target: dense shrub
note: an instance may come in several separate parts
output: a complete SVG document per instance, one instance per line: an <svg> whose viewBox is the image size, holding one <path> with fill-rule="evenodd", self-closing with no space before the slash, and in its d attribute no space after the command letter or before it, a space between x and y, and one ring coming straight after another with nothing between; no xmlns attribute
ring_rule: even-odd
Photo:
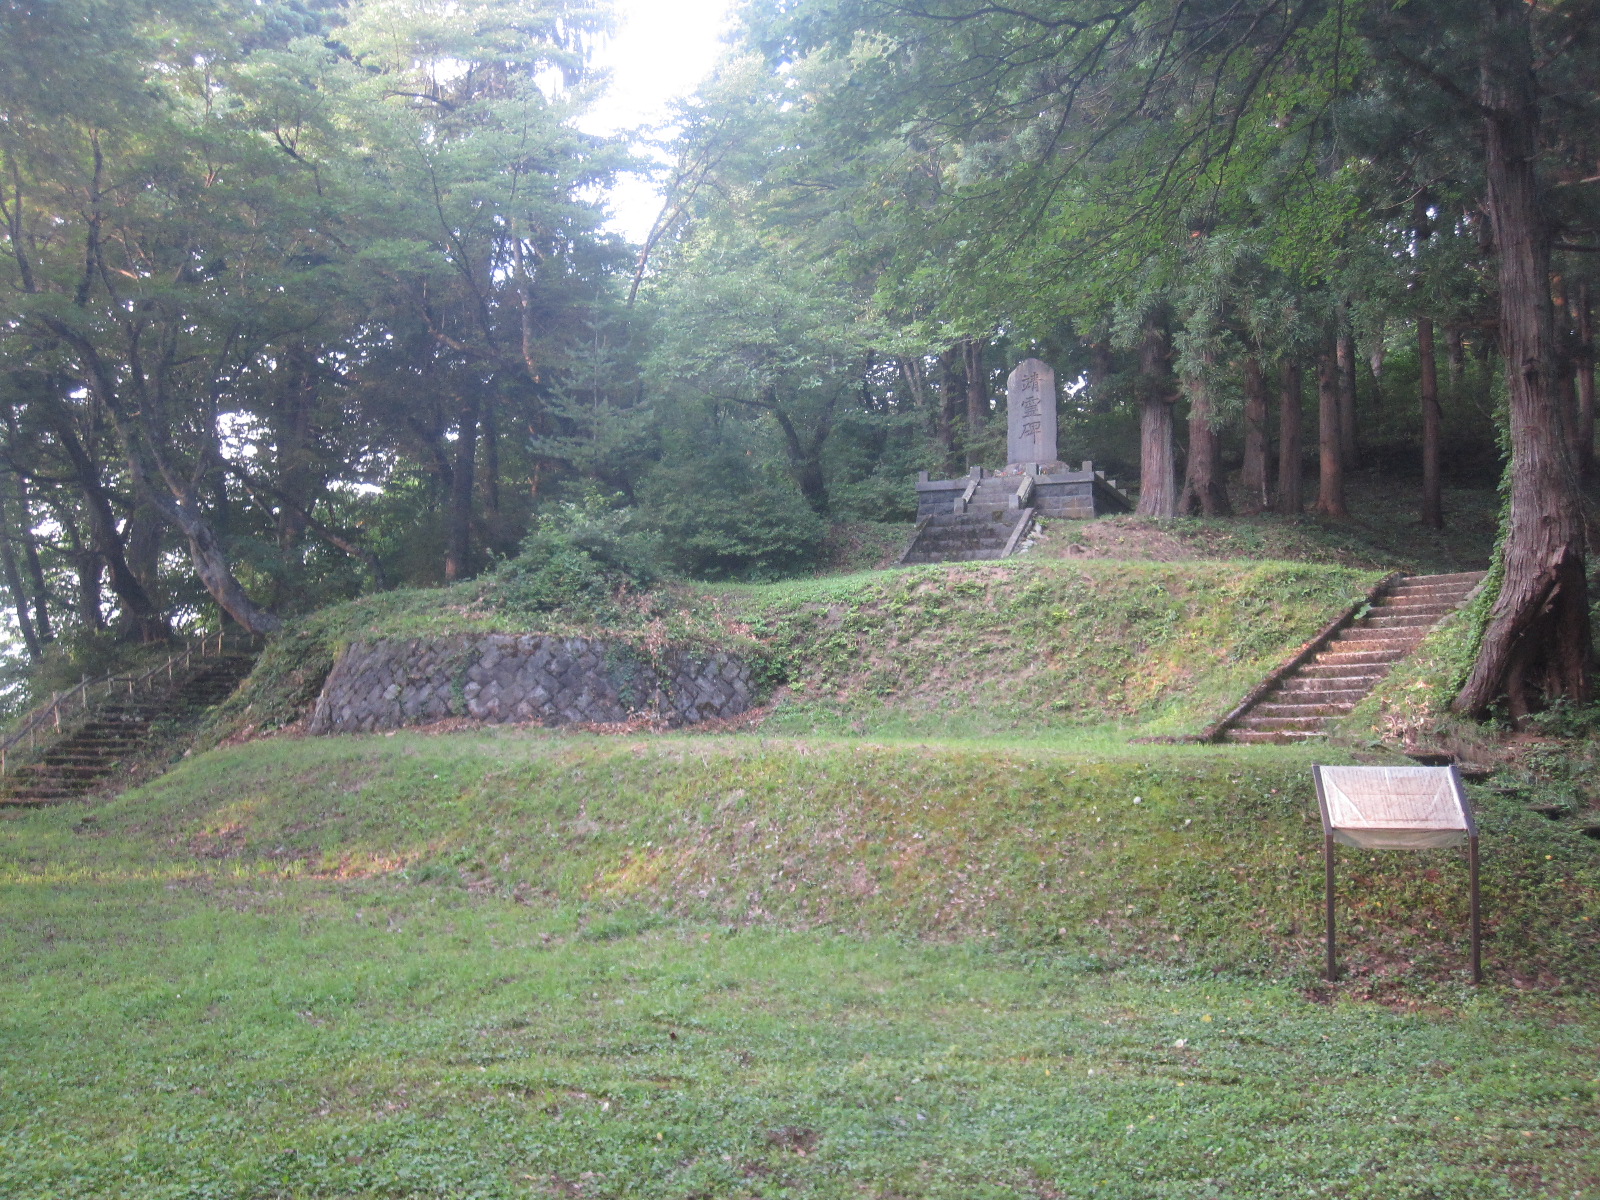
<svg viewBox="0 0 1600 1200"><path fill-rule="evenodd" d="M595 492L577 501L559 504L541 514L515 557L502 561L485 577L497 606L508 611L535 614L565 610L597 615L614 608L617 595L650 587L658 578L658 550L654 536L640 524L634 511L616 508Z"/></svg>
<svg viewBox="0 0 1600 1200"><path fill-rule="evenodd" d="M675 571L694 578L712 580L770 580L806 570L817 562L827 530L826 522L806 505L795 486L784 476L773 478L751 469L741 457L725 454L682 465L663 464L650 476L642 496L647 520L659 534L663 560Z"/></svg>

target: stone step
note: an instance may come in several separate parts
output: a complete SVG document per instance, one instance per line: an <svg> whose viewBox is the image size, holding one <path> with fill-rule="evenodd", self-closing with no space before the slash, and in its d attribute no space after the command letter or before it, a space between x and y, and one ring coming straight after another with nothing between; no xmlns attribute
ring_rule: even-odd
<svg viewBox="0 0 1600 1200"><path fill-rule="evenodd" d="M992 550L965 550L946 555L914 554L909 556L904 560L907 565L934 564L942 562L983 561L999 559L1001 555L1001 548Z"/></svg>
<svg viewBox="0 0 1600 1200"><path fill-rule="evenodd" d="M1367 665L1392 664L1406 655L1406 649L1384 646L1373 648L1362 647L1342 652L1325 652L1317 656L1310 665L1315 666L1352 667Z"/></svg>
<svg viewBox="0 0 1600 1200"><path fill-rule="evenodd" d="M1322 731L1268 731L1249 729L1235 728L1227 731L1224 735L1225 741L1241 744L1281 744L1324 739L1328 735Z"/></svg>
<svg viewBox="0 0 1600 1200"><path fill-rule="evenodd" d="M1423 574L1402 580L1389 589L1389 595L1465 595L1479 585L1477 579L1436 579Z"/></svg>
<svg viewBox="0 0 1600 1200"><path fill-rule="evenodd" d="M1437 595L1430 594L1390 593L1383 597L1372 606L1372 612L1391 610L1413 611L1424 610L1445 612L1455 607L1456 601L1453 593Z"/></svg>
<svg viewBox="0 0 1600 1200"><path fill-rule="evenodd" d="M925 533L919 544L936 544L972 540L997 540L1004 541L1009 535L1009 527L988 526L975 528L969 527L932 530Z"/></svg>
<svg viewBox="0 0 1600 1200"><path fill-rule="evenodd" d="M1403 584L1439 585L1446 584L1465 584L1470 588L1485 578L1487 571L1475 571L1433 575L1407 576L1402 580Z"/></svg>
<svg viewBox="0 0 1600 1200"><path fill-rule="evenodd" d="M1323 703L1262 702L1252 708L1247 719L1262 718L1332 717L1346 715L1354 709L1356 701Z"/></svg>
<svg viewBox="0 0 1600 1200"><path fill-rule="evenodd" d="M964 512L951 511L944 513L936 513L929 519L927 528L978 521L1001 521L1001 510L992 508L982 512L976 512L970 507Z"/></svg>
<svg viewBox="0 0 1600 1200"><path fill-rule="evenodd" d="M1266 698L1266 702L1335 704L1342 703L1356 703L1370 691L1370 687L1339 687L1329 686L1329 681L1295 676L1287 680Z"/></svg>
<svg viewBox="0 0 1600 1200"><path fill-rule="evenodd" d="M1235 722L1235 728L1254 731L1304 731L1309 732L1322 730L1326 724L1324 718L1316 716L1259 717L1252 712Z"/></svg>
<svg viewBox="0 0 1600 1200"><path fill-rule="evenodd" d="M1372 663L1349 666L1323 665L1314 664L1303 667L1296 673L1296 677L1318 681L1327 686L1337 686L1344 688L1363 686L1368 690L1388 673L1389 663Z"/></svg>
<svg viewBox="0 0 1600 1200"><path fill-rule="evenodd" d="M1418 594L1392 594L1373 606L1373 611L1381 611L1387 609L1398 609L1407 611L1426 610L1436 610L1442 612L1452 611L1460 605L1466 593L1445 592L1435 593L1430 592Z"/></svg>
<svg viewBox="0 0 1600 1200"><path fill-rule="evenodd" d="M1362 622L1362 628L1389 629L1408 629L1415 628L1426 629L1432 626L1443 613L1426 612L1418 613L1403 612L1389 613L1374 611Z"/></svg>
<svg viewBox="0 0 1600 1200"><path fill-rule="evenodd" d="M1011 522L976 521L957 525L937 526L930 526L925 529L923 536L926 541L952 537L993 535L1003 536L1009 533Z"/></svg>
<svg viewBox="0 0 1600 1200"><path fill-rule="evenodd" d="M1348 626L1338 632L1328 644L1336 645L1342 642L1358 642L1391 640L1399 642L1420 640L1426 633L1432 622L1403 625L1376 624L1371 616L1359 623Z"/></svg>

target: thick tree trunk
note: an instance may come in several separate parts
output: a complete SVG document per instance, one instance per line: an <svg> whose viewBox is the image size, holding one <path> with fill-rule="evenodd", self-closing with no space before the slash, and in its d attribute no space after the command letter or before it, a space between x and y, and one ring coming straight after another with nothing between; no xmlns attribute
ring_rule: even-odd
<svg viewBox="0 0 1600 1200"><path fill-rule="evenodd" d="M1090 366L1088 371L1089 411L1098 414L1105 414L1114 410L1115 398L1112 393L1111 380L1115 370L1115 360L1110 342L1103 339L1089 343Z"/></svg>
<svg viewBox="0 0 1600 1200"><path fill-rule="evenodd" d="M1138 383L1141 425L1141 477L1137 514L1163 519L1176 517L1177 507L1173 406L1176 399L1175 379L1172 372L1169 333L1163 316L1157 313L1146 320L1140 351L1140 371Z"/></svg>
<svg viewBox="0 0 1600 1200"><path fill-rule="evenodd" d="M1465 332L1460 325L1452 324L1446 326L1446 356L1448 377L1453 396L1461 384L1465 367Z"/></svg>
<svg viewBox="0 0 1600 1200"><path fill-rule="evenodd" d="M1579 471L1585 479L1595 476L1595 382L1596 359L1594 342L1592 305L1589 284L1579 285L1575 302L1574 323L1576 337L1575 356L1577 396L1577 446Z"/></svg>
<svg viewBox="0 0 1600 1200"><path fill-rule="evenodd" d="M500 465L497 412L492 393L485 404L482 423L484 454L482 487L485 524L493 531L499 530L501 512Z"/></svg>
<svg viewBox="0 0 1600 1200"><path fill-rule="evenodd" d="M1340 371L1335 353L1325 350L1318 357L1317 369L1319 412L1319 491L1315 511L1320 514L1333 517L1343 517L1347 515L1344 487L1344 475Z"/></svg>
<svg viewBox="0 0 1600 1200"><path fill-rule="evenodd" d="M1356 412L1357 376L1356 354L1353 334L1346 328L1341 330L1336 341L1336 354L1338 369L1340 434L1340 457L1345 471L1355 469L1358 457Z"/></svg>
<svg viewBox="0 0 1600 1200"><path fill-rule="evenodd" d="M159 566L162 538L166 525L159 510L147 502L139 501L124 524L123 540L127 565L154 610L159 611Z"/></svg>
<svg viewBox="0 0 1600 1200"><path fill-rule="evenodd" d="M1302 399L1303 383L1301 366L1297 361L1285 359L1280 369L1279 447L1278 482L1274 509L1282 515L1298 515L1303 507L1303 447L1302 432L1303 418Z"/></svg>
<svg viewBox="0 0 1600 1200"><path fill-rule="evenodd" d="M1420 375L1422 489L1420 518L1423 524L1435 529L1443 529L1443 517L1440 469L1440 442L1442 417L1439 400L1433 320L1426 316L1418 318L1417 332Z"/></svg>
<svg viewBox="0 0 1600 1200"><path fill-rule="evenodd" d="M1225 489L1220 462L1220 439L1213 423L1213 408L1210 382L1204 376L1194 375L1183 379L1184 390L1190 399L1189 442L1184 485L1178 503L1180 514L1198 514L1209 517L1233 515Z"/></svg>
<svg viewBox="0 0 1600 1200"><path fill-rule="evenodd" d="M278 485L290 502L278 505L277 538L280 551L288 561L297 561L296 551L306 532L305 516L312 504L313 469L311 440L314 414L318 391L315 364L303 345L296 344L287 352L289 376L280 401L276 447Z"/></svg>
<svg viewBox="0 0 1600 1200"><path fill-rule="evenodd" d="M127 562L122 535L118 530L110 499L101 477L100 466L88 453L72 425L70 415L59 405L53 404L47 409L59 443L70 463L88 516L93 549L104 563L112 590L122 607L125 626L133 627L142 642L155 643L170 640L170 626L144 586ZM93 604L97 613L99 604L99 571L96 567Z"/></svg>
<svg viewBox="0 0 1600 1200"><path fill-rule="evenodd" d="M988 424L989 408L987 381L983 368L983 356L988 344L986 339L971 338L964 341L963 358L966 398L966 421L965 454L967 467L982 466L982 442Z"/></svg>
<svg viewBox="0 0 1600 1200"><path fill-rule="evenodd" d="M102 612L102 596L101 581L103 565L100 556L85 544L75 522L62 506L53 504L58 524L66 536L77 581L75 606L80 626L87 630L99 631L106 627Z"/></svg>
<svg viewBox="0 0 1600 1200"><path fill-rule="evenodd" d="M444 573L446 581L456 581L467 578L471 571L470 560L475 463L478 443L480 400L477 387L469 384L461 401L458 418L454 461L451 468L450 493L446 518L446 547Z"/></svg>
<svg viewBox="0 0 1600 1200"><path fill-rule="evenodd" d="M42 566L33 529L33 512L26 481L18 475L17 482L18 517L17 530L32 588L34 609L33 620L36 634L42 644L49 644L54 638L48 607L49 590Z"/></svg>
<svg viewBox="0 0 1600 1200"><path fill-rule="evenodd" d="M91 341L63 322L51 321L48 327L79 353L88 388L109 414L138 495L156 507L187 538L197 578L225 612L252 634L274 633L283 624L277 616L255 604L232 573L217 534L202 513L191 488L174 474L150 445L135 416L124 410L114 374L108 367ZM152 467L160 474L165 491L151 477ZM129 570L125 579L135 582Z"/></svg>
<svg viewBox="0 0 1600 1200"><path fill-rule="evenodd" d="M29 600L17 563L11 531L10 518L3 493L0 493L0 564L3 568L6 585L12 596L19 627L29 659L36 663L42 655L42 641L36 632L30 611Z"/></svg>
<svg viewBox="0 0 1600 1200"><path fill-rule="evenodd" d="M956 368L960 357L960 346L949 346L940 356L939 401L935 422L935 438L943 454L945 471L953 475L959 472L956 455L955 417L957 410L960 371Z"/></svg>
<svg viewBox="0 0 1600 1200"><path fill-rule="evenodd" d="M140 642L166 642L174 632L127 560L124 544L100 468L79 437L70 413L54 392L40 395L44 415L70 465L90 523L90 542L106 567L110 588L122 607L123 622L138 632ZM94 611L99 612L99 567L94 572Z"/></svg>
<svg viewBox="0 0 1600 1200"><path fill-rule="evenodd" d="M1483 28L1480 98L1484 113L1484 151L1487 203L1498 260L1501 348L1508 375L1511 454L1510 511L1502 550L1500 583L1472 670L1454 705L1458 712L1480 715L1502 694L1512 717L1520 720L1539 699L1587 700L1591 690L1591 635L1585 564L1585 532L1580 501L1577 460L1558 410L1553 314L1549 287L1550 229L1535 165L1540 133L1527 4L1522 0L1481 0Z"/></svg>
<svg viewBox="0 0 1600 1200"><path fill-rule="evenodd" d="M819 515L826 516L831 509L822 462L822 449L830 435L833 401L829 402L809 438L803 438L788 412L778 404L776 396L770 389L761 406L772 413L783 434L792 476L809 507Z"/></svg>
<svg viewBox="0 0 1600 1200"><path fill-rule="evenodd" d="M1255 356L1249 355L1243 361L1244 393L1244 455L1241 472L1241 486L1244 494L1243 511L1252 514L1264 511L1270 504L1270 487L1268 465L1268 390L1261 364Z"/></svg>

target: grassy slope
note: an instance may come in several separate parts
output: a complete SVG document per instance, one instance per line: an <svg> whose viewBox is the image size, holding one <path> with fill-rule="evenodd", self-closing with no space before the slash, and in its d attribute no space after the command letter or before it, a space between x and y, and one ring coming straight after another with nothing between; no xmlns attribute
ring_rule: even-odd
<svg viewBox="0 0 1600 1200"><path fill-rule="evenodd" d="M1232 706L1251 686L1376 581L1373 573L1284 563L1007 563L965 564L731 591L723 604L777 655L794 687L767 727L783 732L846 731L935 736L1046 736L1072 727L1116 725L1147 734L1194 733Z"/></svg>
<svg viewBox="0 0 1600 1200"><path fill-rule="evenodd" d="M1194 732L1225 711L1262 676L1376 580L1374 571L1283 563L1009 562L925 567L759 586L679 588L606 628L508 613L480 586L385 594L323 611L296 625L270 648L252 679L222 712L221 728L270 729L294 720L314 698L340 644L356 639L538 629L726 645L767 662L773 678L791 684L769 725L777 732L821 730L969 736L1006 732L1047 736L1068 728L1114 723L1157 735Z"/></svg>
<svg viewBox="0 0 1600 1200"><path fill-rule="evenodd" d="M1594 1128L1599 1017L1590 1001L1518 1000L1513 988L1473 997L1460 983L1459 855L1344 856L1351 981L1335 1005L1315 1002L1317 832L1308 817L1304 755L1274 748L932 745L727 737L609 738L502 732L264 741L198 756L156 784L96 807L47 810L7 821L0 836L0 1192L13 1196L346 1196L841 1197L1491 1197L1589 1194L1600 1180ZM1561 970L1570 989L1591 986L1600 895L1595 846L1502 802L1483 799L1492 978Z"/></svg>
<svg viewBox="0 0 1600 1200"><path fill-rule="evenodd" d="M1347 984L1317 984L1320 875L1306 752L1287 748L1129 746L1128 730L1178 732L1203 724L1373 579L1376 563L1334 555L1355 570L1274 563L1029 562L892 572L753 588L687 589L611 634L738 643L795 685L759 735L602 738L504 729L439 736L264 740L200 755L140 792L0 823L0 1194L67 1196L1065 1197L1497 1197L1594 1195L1600 1184L1595 1126L1600 1010L1580 996L1600 982L1600 847L1494 793L1480 794L1491 989L1464 989L1459 854L1342 855ZM529 627L472 586L372 598L305 621L270 654L228 720L267 727L293 718L344 639Z"/></svg>

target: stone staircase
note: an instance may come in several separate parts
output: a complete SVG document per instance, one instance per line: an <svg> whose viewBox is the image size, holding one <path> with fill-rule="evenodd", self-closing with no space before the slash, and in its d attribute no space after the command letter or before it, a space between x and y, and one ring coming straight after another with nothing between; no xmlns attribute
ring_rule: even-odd
<svg viewBox="0 0 1600 1200"><path fill-rule="evenodd" d="M962 498L955 500L952 512L935 514L921 521L916 535L900 561L904 564L1000 559L1013 552L1034 522L1035 509L1015 506L1020 479L1014 476L987 475L972 479Z"/></svg>
<svg viewBox="0 0 1600 1200"><path fill-rule="evenodd" d="M1341 628L1315 655L1283 675L1272 688L1228 719L1217 740L1238 743L1265 743L1302 741L1326 737L1329 723L1350 713L1400 659L1405 658L1440 619L1457 609L1483 578L1483 572L1399 578L1371 607L1365 616Z"/></svg>
<svg viewBox="0 0 1600 1200"><path fill-rule="evenodd" d="M35 761L12 771L0 781L0 808L37 806L64 802L83 796L160 733L158 726L193 717L229 696L249 672L255 659L248 654L226 654L198 661L188 674L158 693L109 699L95 706L84 723L50 747Z"/></svg>

